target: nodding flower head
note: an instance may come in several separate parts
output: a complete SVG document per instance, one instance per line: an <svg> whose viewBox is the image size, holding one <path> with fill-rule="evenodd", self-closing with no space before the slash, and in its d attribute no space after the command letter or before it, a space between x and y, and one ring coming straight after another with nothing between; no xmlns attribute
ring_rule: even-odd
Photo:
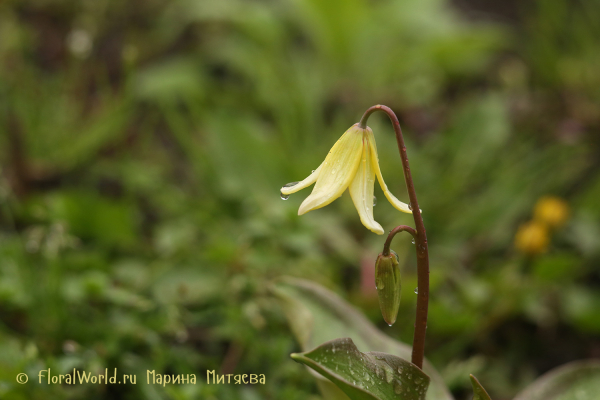
<svg viewBox="0 0 600 400"><path fill-rule="evenodd" d="M305 179L297 183L285 185L281 190L282 198L307 187L316 182L312 192L303 202L297 214L302 215L310 211L326 206L342 195L344 191L348 188L363 225L373 232L382 235L384 231L380 224L373 219L374 194L374 184L376 176L386 197L395 208L406 213L412 213L411 208L406 204L398 200L389 190L383 179L379 166L376 144L372 130L368 127L360 129L359 124L355 124L347 130L334 145L321 165L310 175Z"/></svg>

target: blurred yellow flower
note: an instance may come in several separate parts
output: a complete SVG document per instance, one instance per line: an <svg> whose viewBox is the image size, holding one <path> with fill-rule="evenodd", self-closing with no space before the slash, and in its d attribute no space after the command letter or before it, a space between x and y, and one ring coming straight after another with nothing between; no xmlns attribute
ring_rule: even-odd
<svg viewBox="0 0 600 400"><path fill-rule="evenodd" d="M323 163L310 175L302 181L285 185L281 190L282 199L316 182L312 192L303 202L297 214L302 215L310 211L326 206L342 195L344 191L348 188L363 225L373 232L381 235L384 231L380 224L373 219L374 194L374 182L376 176L386 197L395 208L406 213L413 213L408 205L398 200L387 188L380 171L376 146L372 130L367 126L365 130L355 124L345 132L332 148Z"/></svg>
<svg viewBox="0 0 600 400"><path fill-rule="evenodd" d="M555 229L563 225L567 221L570 212L568 204L560 198L551 196L544 196L538 200L534 208L534 218L535 220L545 224L550 228Z"/></svg>
<svg viewBox="0 0 600 400"><path fill-rule="evenodd" d="M529 255L539 254L545 252L549 243L549 235L548 230L545 224L534 220L535 221L530 221L520 226L515 236L515 246L522 252Z"/></svg>

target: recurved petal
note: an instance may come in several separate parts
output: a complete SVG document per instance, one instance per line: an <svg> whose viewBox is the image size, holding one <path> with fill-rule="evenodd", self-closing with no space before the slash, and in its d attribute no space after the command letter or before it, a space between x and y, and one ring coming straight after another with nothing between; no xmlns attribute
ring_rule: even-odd
<svg viewBox="0 0 600 400"><path fill-rule="evenodd" d="M377 151L375 142L373 134L371 129L367 127L367 131L366 135L368 142L372 145L368 147L370 147L371 153L371 163L384 194L388 200L394 207L400 211L407 213L412 213L412 211L407 204L402 202L395 197L389 190L383 179L380 169L378 159Z"/></svg>
<svg viewBox="0 0 600 400"><path fill-rule="evenodd" d="M320 208L329 204L342 195L354 177L356 173L362 155L363 139L363 130L354 125L344 133L340 139L335 143L321 166L321 170L317 178L317 181L310 196L306 198L299 208L298 215L302 215L310 211Z"/></svg>
<svg viewBox="0 0 600 400"><path fill-rule="evenodd" d="M323 162L318 168L311 173L308 177L303 180L292 185L289 184L281 188L281 194L288 195L296 192L307 187L316 182L322 167Z"/></svg>
<svg viewBox="0 0 600 400"><path fill-rule="evenodd" d="M373 232L380 235L384 233L384 231L380 224L375 221L373 215L373 205L375 173L372 167L371 143L366 139L363 148L362 155L357 172L349 187L349 191L362 223L366 227Z"/></svg>

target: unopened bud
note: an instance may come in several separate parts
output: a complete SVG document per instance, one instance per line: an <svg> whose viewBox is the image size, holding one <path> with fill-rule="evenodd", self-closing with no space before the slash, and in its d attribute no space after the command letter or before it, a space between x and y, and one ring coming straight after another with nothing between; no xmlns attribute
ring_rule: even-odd
<svg viewBox="0 0 600 400"><path fill-rule="evenodd" d="M375 272L375 279L378 295L380 307L384 320L391 326L396 320L400 302L401 284L399 263L397 254L392 251L386 256L380 253L376 261Z"/></svg>

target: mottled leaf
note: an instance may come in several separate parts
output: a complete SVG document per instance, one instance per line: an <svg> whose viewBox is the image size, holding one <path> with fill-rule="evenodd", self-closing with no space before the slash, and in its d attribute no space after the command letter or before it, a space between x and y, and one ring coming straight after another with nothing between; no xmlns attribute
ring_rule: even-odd
<svg viewBox="0 0 600 400"><path fill-rule="evenodd" d="M325 342L342 337L350 337L359 349L365 351L376 351L395 355L406 360L411 359L411 347L401 342L395 340L382 333L361 313L334 293L310 281L286 277L279 280L270 287L271 291L277 298L285 313L292 331L299 342L303 351L308 351ZM422 368L431 380L426 398L428 400L453 400L440 375L426 359Z"/></svg>
<svg viewBox="0 0 600 400"><path fill-rule="evenodd" d="M308 352L291 355L293 359L310 367L332 381L347 395L353 400L424 400L426 391L430 380L426 374L413 364L401 358L388 354L376 352L361 353L350 338L342 338L327 342Z"/></svg>
<svg viewBox="0 0 600 400"><path fill-rule="evenodd" d="M541 377L514 398L514 400L596 400L600 399L600 360L586 360L584 361L575 361L552 370Z"/></svg>

